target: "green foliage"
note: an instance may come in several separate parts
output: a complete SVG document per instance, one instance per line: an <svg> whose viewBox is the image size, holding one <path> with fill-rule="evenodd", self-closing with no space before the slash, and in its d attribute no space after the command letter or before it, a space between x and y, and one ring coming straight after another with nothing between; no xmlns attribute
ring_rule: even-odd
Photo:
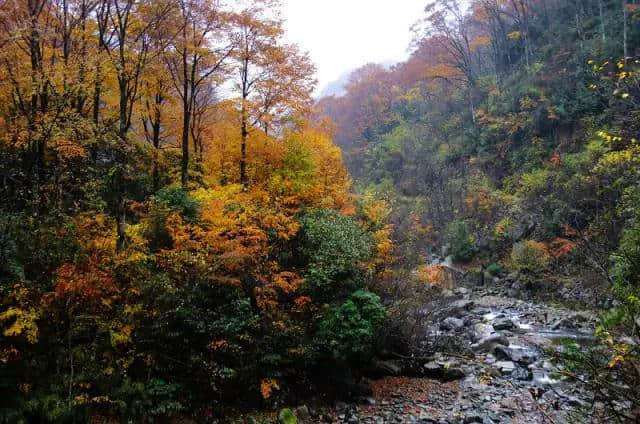
<svg viewBox="0 0 640 424"><path fill-rule="evenodd" d="M198 218L200 204L188 194L189 193L178 187L165 187L159 191L153 198L158 206L172 212L178 212L185 218L192 221Z"/></svg>
<svg viewBox="0 0 640 424"><path fill-rule="evenodd" d="M535 273L544 271L549 266L550 259L549 255L544 244L529 240L516 243L512 248L511 254L511 258L516 268L522 271L526 271Z"/></svg>
<svg viewBox="0 0 640 424"><path fill-rule="evenodd" d="M297 418L293 412L290 409L286 408L280 411L278 415L279 424L297 424L298 422Z"/></svg>
<svg viewBox="0 0 640 424"><path fill-rule="evenodd" d="M137 422L156 422L160 419L167 419L176 416L185 408L179 400L182 395L180 386L168 383L160 379L151 379L145 382L133 382L129 380L125 380L117 392L118 400L117 402L121 416L125 419L134 420Z"/></svg>
<svg viewBox="0 0 640 424"><path fill-rule="evenodd" d="M315 337L316 342L320 349L331 353L334 358L345 361L355 360L369 351L372 342L376 331L386 318L386 313L378 296L365 290L359 290L351 295L344 303L332 306L318 326L318 330Z"/></svg>
<svg viewBox="0 0 640 424"><path fill-rule="evenodd" d="M500 264L495 263L491 263L486 269L488 273L494 276L495 276L501 273L503 268L502 268Z"/></svg>
<svg viewBox="0 0 640 424"><path fill-rule="evenodd" d="M295 192L301 192L307 189L312 183L315 167L312 156L310 151L300 143L292 142L287 145L287 150L283 160L283 167L277 170L269 183L275 192L286 192L291 189Z"/></svg>
<svg viewBox="0 0 640 424"><path fill-rule="evenodd" d="M454 259L458 261L469 261L474 257L476 253L474 236L471 232L469 223L467 221L455 220L448 225L446 231L444 239L446 243L450 245Z"/></svg>
<svg viewBox="0 0 640 424"><path fill-rule="evenodd" d="M301 235L301 252L307 263L305 278L308 288L314 296L318 296L323 299L330 299L345 292L349 292L364 284L366 273L360 264L372 255L373 243L371 235L361 228L354 218L345 216L335 211L324 209L318 209L302 217L303 228Z"/></svg>

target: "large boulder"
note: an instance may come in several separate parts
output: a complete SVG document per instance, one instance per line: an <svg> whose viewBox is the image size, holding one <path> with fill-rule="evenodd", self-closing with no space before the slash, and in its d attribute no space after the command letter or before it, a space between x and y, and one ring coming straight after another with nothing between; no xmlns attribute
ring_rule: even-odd
<svg viewBox="0 0 640 424"><path fill-rule="evenodd" d="M449 317L445 319L444 319L440 325L441 330L449 331L453 330L454 331L459 329L463 327L465 322L461 319L453 317Z"/></svg>
<svg viewBox="0 0 640 424"><path fill-rule="evenodd" d="M497 345L508 346L509 342L505 336L501 335L492 335L484 338L475 344L471 346L472 350L479 353L487 353L493 351Z"/></svg>

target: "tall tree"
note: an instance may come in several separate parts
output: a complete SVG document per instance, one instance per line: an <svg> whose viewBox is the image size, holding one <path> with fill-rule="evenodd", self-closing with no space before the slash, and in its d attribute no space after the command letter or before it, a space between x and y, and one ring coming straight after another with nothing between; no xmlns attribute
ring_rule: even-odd
<svg viewBox="0 0 640 424"><path fill-rule="evenodd" d="M233 22L232 38L235 48L233 57L235 62L235 88L239 96L239 107L241 111L241 147L240 170L240 182L246 187L249 183L247 171L247 142L249 133L251 129L250 116L255 109L254 94L258 91L259 87L274 76L275 61L282 58L278 44L284 33L283 24L278 12L280 5L279 0L253 0L242 3L242 8L234 15Z"/></svg>
<svg viewBox="0 0 640 424"><path fill-rule="evenodd" d="M116 159L118 165L114 174L114 187L116 195L117 249L121 250L125 247L126 237L126 188L127 152L130 148L128 134L132 124L132 118L135 104L138 99L142 73L152 57L159 55L163 51L152 51L152 31L160 26L173 8L173 2L161 0L148 1L132 0L103 0L101 11L104 20L99 20L99 24L104 26L101 30L101 34L110 34L100 42L108 57L117 81L118 108L117 133L122 143Z"/></svg>
<svg viewBox="0 0 640 424"><path fill-rule="evenodd" d="M175 88L182 102L182 124L181 143L182 149L181 172L181 185L185 191L188 186L189 156L189 138L198 96L203 86L223 68L223 64L233 50L234 46L222 37L227 24L228 14L223 12L219 1L199 0L180 0L178 4L181 28L178 36L173 44L173 52L167 56L167 62Z"/></svg>

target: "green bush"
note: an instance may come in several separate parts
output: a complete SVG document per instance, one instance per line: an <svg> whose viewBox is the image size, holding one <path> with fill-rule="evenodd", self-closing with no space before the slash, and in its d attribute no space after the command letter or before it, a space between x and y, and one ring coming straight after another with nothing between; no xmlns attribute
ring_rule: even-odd
<svg viewBox="0 0 640 424"><path fill-rule="evenodd" d="M512 247L511 258L516 268L522 271L534 272L543 270L547 268L550 261L550 257L544 244L531 240L530 240L517 243Z"/></svg>
<svg viewBox="0 0 640 424"><path fill-rule="evenodd" d="M362 287L365 281L365 270L360 266L361 262L369 258L373 250L373 241L370 235L360 227L355 219L343 215L336 211L325 209L320 209L310 213L302 218L303 227L301 238L301 255L308 263L307 270L304 275L307 283L307 288L313 295L322 299L334 299L338 296Z"/></svg>
<svg viewBox="0 0 640 424"><path fill-rule="evenodd" d="M491 263L487 268L487 272L492 275L494 276L499 274L502 270L502 268L499 264L495 263Z"/></svg>
<svg viewBox="0 0 640 424"><path fill-rule="evenodd" d="M356 359L369 350L376 331L386 318L386 312L378 296L365 290L359 290L354 293L342 304L333 306L318 326L316 341L321 350L329 352L334 359L346 361Z"/></svg>
<svg viewBox="0 0 640 424"><path fill-rule="evenodd" d="M157 206L168 210L172 212L178 212L185 218L191 221L197 219L200 206L197 200L193 199L187 192L178 187L165 187L159 191L153 198Z"/></svg>
<svg viewBox="0 0 640 424"><path fill-rule="evenodd" d="M445 242L451 246L451 251L455 260L460 261L470 261L475 256L476 252L474 244L474 238L470 230L468 222L464 221L456 220L450 223L447 227L445 235Z"/></svg>

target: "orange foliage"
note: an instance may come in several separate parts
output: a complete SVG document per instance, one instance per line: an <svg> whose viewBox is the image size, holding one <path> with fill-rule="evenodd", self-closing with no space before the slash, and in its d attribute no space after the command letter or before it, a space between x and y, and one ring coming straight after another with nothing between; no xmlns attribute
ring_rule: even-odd
<svg viewBox="0 0 640 424"><path fill-rule="evenodd" d="M422 265L416 270L415 274L418 280L418 281L434 285L440 285L445 283L446 279L446 275L442 266L438 265Z"/></svg>
<svg viewBox="0 0 640 424"><path fill-rule="evenodd" d="M275 379L270 378L261 380L260 391L263 399L269 399L272 395L274 391L280 389L279 383Z"/></svg>
<svg viewBox="0 0 640 424"><path fill-rule="evenodd" d="M55 271L56 279L54 293L55 298L62 299L74 298L78 301L88 301L95 302L100 301L108 305L111 301L120 291L111 272L105 269L101 263L98 256L94 254L89 257L85 263L64 264Z"/></svg>
<svg viewBox="0 0 640 424"><path fill-rule="evenodd" d="M565 257L575 250L576 244L569 240L561 238L556 238L550 243L549 247L549 251L552 257L556 259L561 259Z"/></svg>

